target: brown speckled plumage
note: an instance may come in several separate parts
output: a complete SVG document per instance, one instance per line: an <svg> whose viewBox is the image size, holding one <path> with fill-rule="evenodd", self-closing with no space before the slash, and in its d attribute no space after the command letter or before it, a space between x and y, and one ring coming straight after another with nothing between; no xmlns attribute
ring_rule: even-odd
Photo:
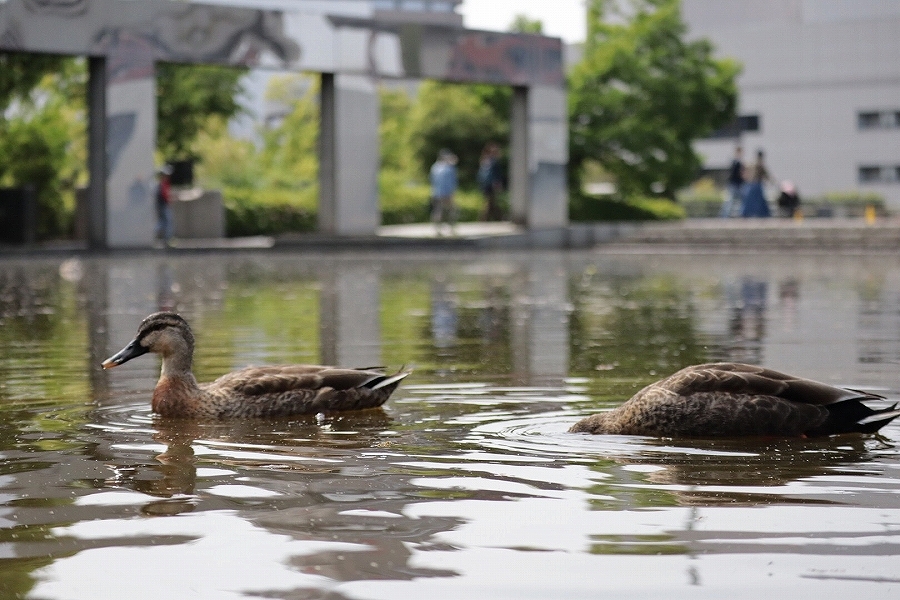
<svg viewBox="0 0 900 600"><path fill-rule="evenodd" d="M874 410L864 405L860 400L883 400L878 395L835 387L756 366L737 363L714 363L687 367L664 379L645 387L616 409L584 418L571 427L570 431L600 434L621 434L672 437L819 436L846 433L873 433L900 415L896 405L886 409Z"/></svg>
<svg viewBox="0 0 900 600"><path fill-rule="evenodd" d="M142 321L135 339L118 353L103 362L103 368L112 368L148 352L157 353L162 357L162 372L153 394L152 409L164 417L217 418L275 417L374 408L384 403L409 371L400 371L390 376L374 369L353 369L315 365L289 365L250 367L226 374L209 383L198 384L191 371L194 343L194 337L186 321L175 313L162 312L152 314Z"/></svg>

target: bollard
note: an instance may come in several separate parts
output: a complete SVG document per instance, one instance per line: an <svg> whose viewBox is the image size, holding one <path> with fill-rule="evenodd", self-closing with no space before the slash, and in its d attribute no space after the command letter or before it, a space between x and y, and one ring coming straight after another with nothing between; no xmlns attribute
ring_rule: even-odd
<svg viewBox="0 0 900 600"><path fill-rule="evenodd" d="M866 205L864 215L865 220L866 224L870 225L875 223L876 219L876 213L874 205Z"/></svg>

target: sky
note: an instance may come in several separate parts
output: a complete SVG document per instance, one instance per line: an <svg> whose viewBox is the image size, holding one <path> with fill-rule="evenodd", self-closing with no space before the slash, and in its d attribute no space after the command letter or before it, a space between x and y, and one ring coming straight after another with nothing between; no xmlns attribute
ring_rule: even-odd
<svg viewBox="0 0 900 600"><path fill-rule="evenodd" d="M464 0L457 10L463 16L465 26L475 29L506 30L517 15L523 14L533 20L542 20L544 34L561 38L568 43L585 41L586 24L584 0Z"/></svg>

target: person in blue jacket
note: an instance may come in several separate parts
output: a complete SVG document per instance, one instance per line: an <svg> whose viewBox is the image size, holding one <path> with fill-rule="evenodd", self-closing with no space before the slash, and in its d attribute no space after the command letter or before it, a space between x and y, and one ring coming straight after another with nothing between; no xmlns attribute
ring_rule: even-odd
<svg viewBox="0 0 900 600"><path fill-rule="evenodd" d="M457 214L454 198L458 183L456 165L458 160L455 154L447 149L442 149L439 153L437 160L431 167L430 174L432 205L431 220L439 229L442 223L447 223L452 234L456 222Z"/></svg>
<svg viewBox="0 0 900 600"><path fill-rule="evenodd" d="M750 170L750 175L749 180L744 187L741 216L746 218L751 217L759 217L766 218L771 216L771 212L769 208L764 189L764 184L771 181L772 177L765 165L763 150L757 150L757 161Z"/></svg>

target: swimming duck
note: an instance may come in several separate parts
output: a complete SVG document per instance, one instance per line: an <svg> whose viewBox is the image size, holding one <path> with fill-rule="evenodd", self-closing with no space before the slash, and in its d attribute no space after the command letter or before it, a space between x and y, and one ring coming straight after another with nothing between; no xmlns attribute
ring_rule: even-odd
<svg viewBox="0 0 900 600"><path fill-rule="evenodd" d="M134 339L120 351L102 363L104 369L112 368L149 352L162 356L162 371L152 397L152 410L165 417L210 418L255 417L272 417L311 414L322 412L366 409L381 406L410 371L402 370L388 376L376 368L354 369L315 365L292 365L249 367L226 374L209 383L198 384L191 370L194 348L194 337L188 324L180 315L170 312L159 312L150 315L143 320Z"/></svg>
<svg viewBox="0 0 900 600"><path fill-rule="evenodd" d="M883 400L882 396L859 391L839 388L760 367L737 363L713 363L687 367L666 378L645 387L622 405L610 411L586 417L571 427L570 432L698 438L756 436L798 437L823 436L846 433L873 433L900 415L896 405L878 411L863 404L863 400Z"/></svg>

